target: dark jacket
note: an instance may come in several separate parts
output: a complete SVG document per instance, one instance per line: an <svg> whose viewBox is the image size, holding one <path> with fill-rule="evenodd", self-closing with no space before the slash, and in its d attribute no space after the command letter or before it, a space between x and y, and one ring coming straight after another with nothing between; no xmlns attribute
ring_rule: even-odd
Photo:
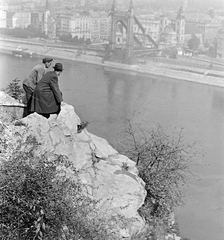
<svg viewBox="0 0 224 240"><path fill-rule="evenodd" d="M38 82L33 94L32 99L30 112L36 112L42 114L47 114L58 113L60 110L60 105L63 100L61 91L59 90L58 81L58 77L55 71L50 71L52 72L47 72L39 82Z"/></svg>

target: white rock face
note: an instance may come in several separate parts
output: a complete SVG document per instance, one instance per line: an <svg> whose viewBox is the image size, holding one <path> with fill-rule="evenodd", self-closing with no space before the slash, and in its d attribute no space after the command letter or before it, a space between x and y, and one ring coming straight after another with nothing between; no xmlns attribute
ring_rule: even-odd
<svg viewBox="0 0 224 240"><path fill-rule="evenodd" d="M125 229L121 229L120 233L125 238L129 238L132 234L141 230L146 225L137 212L144 202L146 193L142 179L138 177L138 171L134 162L125 156L120 154L105 140L90 133L85 128L81 133L77 133L77 125L81 122L71 105L63 105L59 115L52 115L47 119L36 113L30 115L20 120L20 126L16 126L12 125L8 126L8 137L13 144L17 142L14 132L19 131L21 136L16 137L24 138L30 134L34 135L41 144L38 151L42 152L46 151L67 156L69 160L73 163L78 172L82 182L88 185L88 192L92 198L99 200L99 209L104 209L108 214L115 213L122 215L127 219L131 219L129 226Z"/></svg>
<svg viewBox="0 0 224 240"><path fill-rule="evenodd" d="M5 93L1 91L0 92L0 115L1 119L5 122L10 122L16 119L19 119L23 117L24 109L25 105L17 100L11 97Z"/></svg>
<svg viewBox="0 0 224 240"><path fill-rule="evenodd" d="M15 99L11 97L7 94L2 91L0 91L0 105L13 106L25 106L23 105L25 104L21 103Z"/></svg>

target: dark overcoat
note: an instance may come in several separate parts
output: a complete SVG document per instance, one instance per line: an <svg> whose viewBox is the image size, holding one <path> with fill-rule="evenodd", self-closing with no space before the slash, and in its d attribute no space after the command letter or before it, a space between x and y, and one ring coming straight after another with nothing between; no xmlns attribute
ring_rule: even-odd
<svg viewBox="0 0 224 240"><path fill-rule="evenodd" d="M50 71L52 72L47 72L39 82L38 82L33 94L32 99L30 112L36 112L42 114L49 114L58 113L60 110L60 105L63 100L61 91L59 89L58 81L58 77L55 71Z"/></svg>

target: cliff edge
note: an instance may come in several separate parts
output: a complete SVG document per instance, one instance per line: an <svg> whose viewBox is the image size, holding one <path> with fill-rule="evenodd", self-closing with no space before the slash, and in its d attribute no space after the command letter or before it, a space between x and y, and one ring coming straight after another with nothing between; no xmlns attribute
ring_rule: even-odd
<svg viewBox="0 0 224 240"><path fill-rule="evenodd" d="M6 118L7 114L7 106L11 106L13 101L14 108L19 107L24 107L19 104L16 107L15 100L0 91L0 135L4 135L11 144L15 146L18 141L23 141L31 134L41 143L38 148L39 153L43 152L47 152L66 156L76 169L81 180L87 187L88 195L99 202L97 208L106 210L107 214L117 214L131 220L128 227L120 230L121 237L128 238L133 234L139 232L144 228L145 222L139 215L137 210L143 205L146 193L143 180L138 177L138 171L134 162L125 156L120 154L104 139L92 134L85 128L81 133L77 133L77 126L80 122L80 118L76 113L73 106L67 104L63 105L59 115L52 115L47 119L36 113L30 115L22 119L20 114L19 116L15 113L13 118ZM70 177L73 177L69 171Z"/></svg>

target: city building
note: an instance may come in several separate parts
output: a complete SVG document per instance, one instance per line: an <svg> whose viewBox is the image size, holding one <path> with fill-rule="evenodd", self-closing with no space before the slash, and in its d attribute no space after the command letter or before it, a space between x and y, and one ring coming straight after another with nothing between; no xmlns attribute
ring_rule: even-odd
<svg viewBox="0 0 224 240"><path fill-rule="evenodd" d="M182 46L184 45L185 33L185 26L186 22L185 17L183 11L183 7L181 6L176 14L172 13L166 14L162 14L160 17L160 28L159 26L160 32L160 41L169 43L174 44L178 44L176 45Z"/></svg>
<svg viewBox="0 0 224 240"><path fill-rule="evenodd" d="M91 36L91 40L94 41L100 41L107 40L109 39L110 31L110 18L106 12L95 12L91 11L90 13L91 19L90 26Z"/></svg>
<svg viewBox="0 0 224 240"><path fill-rule="evenodd" d="M72 38L73 37L77 36L79 38L83 38L84 40L89 39L91 38L91 34L90 27L91 17L89 12L83 11L81 12L76 12L71 16L70 23L70 33L72 34Z"/></svg>
<svg viewBox="0 0 224 240"><path fill-rule="evenodd" d="M177 43L182 46L184 44L185 28L185 17L183 11L183 7L180 7L176 18L175 25L175 31L177 34Z"/></svg>
<svg viewBox="0 0 224 240"><path fill-rule="evenodd" d="M6 28L7 26L7 12L4 10L0 10L0 28Z"/></svg>
<svg viewBox="0 0 224 240"><path fill-rule="evenodd" d="M217 56L223 58L224 60L224 28L220 28L217 35Z"/></svg>
<svg viewBox="0 0 224 240"><path fill-rule="evenodd" d="M56 12L55 13L56 29L56 34L57 36L64 35L71 33L71 19L73 15L73 13L69 10L61 10Z"/></svg>
<svg viewBox="0 0 224 240"><path fill-rule="evenodd" d="M40 12L31 12L31 26L43 32L44 28L43 30L44 15L44 11Z"/></svg>
<svg viewBox="0 0 224 240"><path fill-rule="evenodd" d="M15 27L23 28L27 28L30 24L31 26L31 13L29 12L7 12L7 27L10 28L17 28Z"/></svg>
<svg viewBox="0 0 224 240"><path fill-rule="evenodd" d="M202 34L202 40L203 44L208 45L214 42L217 36L219 30L222 26L222 22L220 18L221 17L216 16L212 17L208 14L200 12L190 12L192 13L187 12L186 14L185 12L186 22L187 23L192 23L197 24L197 25L200 30Z"/></svg>
<svg viewBox="0 0 224 240"><path fill-rule="evenodd" d="M221 23L214 18L214 19L211 20L210 23L201 25L198 27L201 29L203 36L203 42L204 44L208 44L213 43L217 36L220 28L222 26Z"/></svg>
<svg viewBox="0 0 224 240"><path fill-rule="evenodd" d="M160 17L160 33L162 33L165 29L167 26L171 24L171 21L168 15L164 14L163 13Z"/></svg>
<svg viewBox="0 0 224 240"><path fill-rule="evenodd" d="M84 40L89 39L96 42L103 40L108 40L109 39L110 29L110 18L106 12L84 11L65 10L61 10L56 12L55 15L57 30L57 36L67 34L71 34L73 38L74 37L83 38Z"/></svg>

